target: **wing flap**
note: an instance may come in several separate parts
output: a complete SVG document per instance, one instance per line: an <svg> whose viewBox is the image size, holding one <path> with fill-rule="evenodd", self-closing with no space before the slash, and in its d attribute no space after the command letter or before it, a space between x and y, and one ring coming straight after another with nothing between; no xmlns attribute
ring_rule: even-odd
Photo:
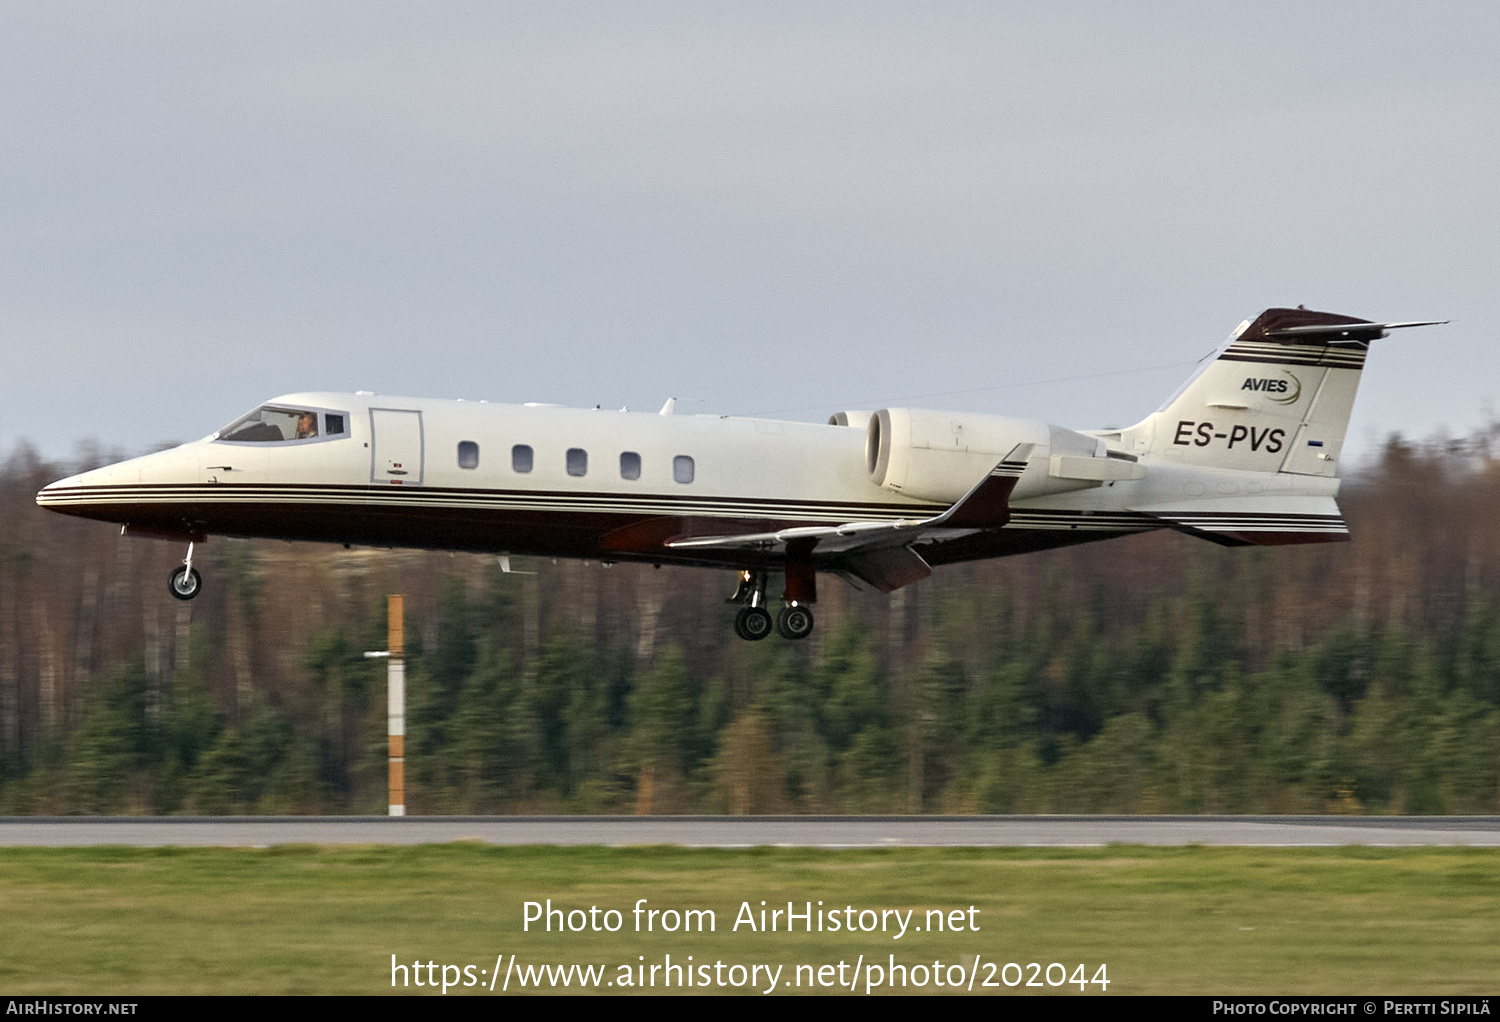
<svg viewBox="0 0 1500 1022"><path fill-rule="evenodd" d="M863 580L881 592L887 593L930 576L933 570L922 557L907 545L859 551L840 560L841 569Z"/></svg>

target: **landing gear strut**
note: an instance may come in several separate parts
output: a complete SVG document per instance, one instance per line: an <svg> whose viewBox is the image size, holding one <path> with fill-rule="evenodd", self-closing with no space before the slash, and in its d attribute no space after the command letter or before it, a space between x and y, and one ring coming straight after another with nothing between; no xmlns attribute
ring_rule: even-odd
<svg viewBox="0 0 1500 1022"><path fill-rule="evenodd" d="M202 587L201 575L192 567L192 560L194 543L190 542L183 564L174 570L169 577L169 593L179 600L190 600L198 595Z"/></svg>
<svg viewBox="0 0 1500 1022"><path fill-rule="evenodd" d="M772 632L772 618L764 606L765 601L766 573L747 571L740 572L738 588L728 602L747 604L737 614L734 625L736 634L742 639L754 641L767 637Z"/></svg>
<svg viewBox="0 0 1500 1022"><path fill-rule="evenodd" d="M813 630L815 621L809 606L816 600L816 577L811 558L813 540L794 540L788 544L785 571L785 586L782 596L783 606L777 621L778 632L787 640L805 639Z"/></svg>

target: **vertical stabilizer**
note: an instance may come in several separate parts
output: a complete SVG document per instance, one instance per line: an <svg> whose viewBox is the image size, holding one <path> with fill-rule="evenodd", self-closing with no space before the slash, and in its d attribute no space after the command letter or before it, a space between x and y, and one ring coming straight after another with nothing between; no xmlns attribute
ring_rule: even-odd
<svg viewBox="0 0 1500 1022"><path fill-rule="evenodd" d="M1122 434L1128 449L1192 466L1322 476L1335 475L1369 341L1384 336L1389 328L1419 324L1381 324L1326 312L1275 308L1242 325L1210 361L1152 416Z"/></svg>

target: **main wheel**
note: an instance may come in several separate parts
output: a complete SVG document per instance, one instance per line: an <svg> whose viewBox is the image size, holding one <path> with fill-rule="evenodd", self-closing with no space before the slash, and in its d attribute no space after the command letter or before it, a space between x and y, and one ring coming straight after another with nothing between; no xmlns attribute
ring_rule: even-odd
<svg viewBox="0 0 1500 1022"><path fill-rule="evenodd" d="M181 600L190 600L198 595L202 587L201 577L196 569L190 569L182 566L173 571L169 579L169 590L174 597Z"/></svg>
<svg viewBox="0 0 1500 1022"><path fill-rule="evenodd" d="M777 629L784 638L795 640L806 638L814 629L814 617L807 607L799 605L786 605L781 611L777 621Z"/></svg>
<svg viewBox="0 0 1500 1022"><path fill-rule="evenodd" d="M772 623L770 614L763 607L745 607L737 615L735 621L735 631L740 638L751 641L763 639L771 633Z"/></svg>

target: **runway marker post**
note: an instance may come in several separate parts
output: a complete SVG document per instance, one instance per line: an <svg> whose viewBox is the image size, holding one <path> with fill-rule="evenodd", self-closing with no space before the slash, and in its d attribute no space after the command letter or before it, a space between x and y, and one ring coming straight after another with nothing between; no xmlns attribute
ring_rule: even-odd
<svg viewBox="0 0 1500 1022"><path fill-rule="evenodd" d="M388 658L388 741L389 745L388 796L389 816L396 817L406 815L404 788L405 689L404 680L404 597L395 593L388 597L388 650L365 652L365 658Z"/></svg>

